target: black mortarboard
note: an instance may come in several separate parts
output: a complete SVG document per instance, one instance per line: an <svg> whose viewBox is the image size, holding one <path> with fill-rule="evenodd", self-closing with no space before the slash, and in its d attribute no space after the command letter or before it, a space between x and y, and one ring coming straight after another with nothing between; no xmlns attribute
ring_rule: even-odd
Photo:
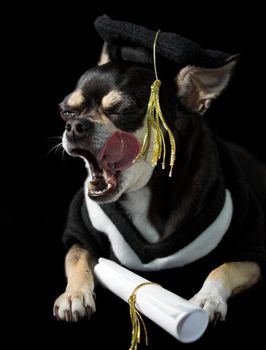
<svg viewBox="0 0 266 350"><path fill-rule="evenodd" d="M165 169L166 146L164 138L164 133L168 134L171 149L170 162L170 169L169 176L172 176L172 172L175 160L176 150L176 145L174 136L171 130L168 126L162 114L159 99L159 90L161 83L157 75L156 62L156 56L163 63L166 58L169 62L165 66L169 69L173 64L179 66L193 65L208 68L215 68L223 66L229 58L234 56L223 52L205 49L192 41L182 37L178 34L166 32L149 30L142 26L122 21L113 20L105 14L97 18L95 22L95 27L101 37L107 44L108 52L112 60L122 59L131 62L143 64L154 64L155 80L151 87L151 93L147 108L145 123L146 133L139 153L134 161L139 160L146 152L151 141L151 132L153 135L153 149L151 162L153 167L157 165L158 160L162 158L162 168Z"/></svg>
<svg viewBox="0 0 266 350"><path fill-rule="evenodd" d="M142 26L122 21L113 20L106 15L102 15L95 20L95 28L104 41L113 45L121 51L119 53L122 59L136 62L137 63L146 63L144 56L140 51L138 55L133 54L132 47L137 46L143 49L152 52L156 32L148 29ZM225 62L231 55L220 51L205 49L196 43L177 34L161 31L158 40L156 50L156 54L176 63L180 66L184 66L190 64L210 68L214 68L223 65Z"/></svg>

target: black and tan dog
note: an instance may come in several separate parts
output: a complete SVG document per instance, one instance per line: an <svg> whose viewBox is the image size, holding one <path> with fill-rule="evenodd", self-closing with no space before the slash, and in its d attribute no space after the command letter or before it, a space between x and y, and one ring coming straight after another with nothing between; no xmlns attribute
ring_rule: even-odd
<svg viewBox="0 0 266 350"><path fill-rule="evenodd" d="M264 269L266 257L265 251L266 177L266 168L238 147L222 140L211 132L203 115L213 101L227 86L238 57L203 49L195 44L171 33L161 33L158 40L158 69L161 81L160 102L163 114L174 135L176 143L176 159L171 178L167 175L169 171L151 165L153 143L151 138L147 152L136 162L145 133L145 120L151 85L155 79L152 64L152 45L154 33L141 27L122 22L112 21L104 15L96 20L96 28L106 42L98 66L91 69L80 78L76 88L60 105L62 118L67 122L62 145L69 155L83 158L89 173L84 188L78 192L72 203L64 236L65 241L70 248L66 257L65 266L68 283L65 292L55 300L54 314L59 320L76 321L95 312L93 267L100 256L112 259L135 271L154 271L179 268L206 258L216 264L216 268L210 268L202 287L191 300L208 311L210 320L226 318L228 298L253 286L259 280ZM177 51L171 50L172 42L176 42ZM166 142L167 150L171 146Z"/></svg>

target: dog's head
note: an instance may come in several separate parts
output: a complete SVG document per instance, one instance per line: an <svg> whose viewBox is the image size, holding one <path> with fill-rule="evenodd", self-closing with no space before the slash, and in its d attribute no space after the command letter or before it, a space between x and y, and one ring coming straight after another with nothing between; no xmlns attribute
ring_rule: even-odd
<svg viewBox="0 0 266 350"><path fill-rule="evenodd" d="M145 116L150 87L153 79L152 71L135 64L122 63L109 63L92 68L82 76L75 91L65 98L60 107L61 115L66 122L66 127L63 137L63 146L69 154L83 158L89 171L88 186L88 195L97 201L103 202L116 200L123 192L137 189L142 187L148 182L153 170L149 163L144 159L132 164L140 150L140 145L143 135L143 123Z"/></svg>
<svg viewBox="0 0 266 350"><path fill-rule="evenodd" d="M89 175L87 181L88 195L97 202L105 203L117 200L124 193L140 189L148 183L154 170L151 164L151 157L153 145L152 138L148 149L142 158L135 162L145 135L145 119L150 93L150 87L155 78L153 67L149 63L153 54L140 47L134 47L133 56L141 55L144 60L143 64L126 61L113 55L111 46L104 45L99 64L85 73L80 79L75 90L67 96L60 105L60 111L62 118L66 121L63 137L63 146L67 153L84 159ZM201 115L207 110L211 101L219 95L228 83L236 61L235 57L230 57L222 66L215 68L205 68L188 65L174 71L171 63L171 70L165 65L163 59L160 65L160 76L162 83L160 94L160 103L164 116L176 139L177 145L180 125L180 119L187 117L185 111L190 115Z"/></svg>

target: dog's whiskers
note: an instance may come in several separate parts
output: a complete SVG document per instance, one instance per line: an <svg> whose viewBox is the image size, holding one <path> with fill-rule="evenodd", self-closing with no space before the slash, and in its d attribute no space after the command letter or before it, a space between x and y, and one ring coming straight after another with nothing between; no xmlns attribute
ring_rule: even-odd
<svg viewBox="0 0 266 350"><path fill-rule="evenodd" d="M62 140L62 136L50 136L52 137L47 137L46 140L56 139L57 140Z"/></svg>
<svg viewBox="0 0 266 350"><path fill-rule="evenodd" d="M58 152L62 152L62 161L63 159L64 153L65 151L62 145L62 137L58 136L54 136L56 137L51 137L48 139L53 139L60 140L60 142L58 143L50 149L46 155L47 158L53 151L56 155Z"/></svg>

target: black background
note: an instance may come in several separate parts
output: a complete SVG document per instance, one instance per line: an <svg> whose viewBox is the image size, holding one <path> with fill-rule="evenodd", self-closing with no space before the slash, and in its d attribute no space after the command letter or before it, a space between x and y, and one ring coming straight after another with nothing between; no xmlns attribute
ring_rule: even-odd
<svg viewBox="0 0 266 350"><path fill-rule="evenodd" d="M262 10L254 2L253 7L242 5L235 9L229 4L212 2L211 6L180 3L170 5L164 1L157 5L150 3L145 11L140 3L131 2L118 6L109 3L93 4L89 2L65 4L58 8L40 4L19 6L15 4L2 11L2 46L1 138L1 226L3 263L1 275L2 305L2 319L9 349L19 345L35 348L45 345L67 349L73 346L95 349L109 346L115 349L127 349L130 333L130 327L127 317L127 306L115 297L98 291L98 311L90 324L86 322L69 325L55 320L52 315L52 307L54 300L63 290L65 283L63 267L64 253L60 240L67 208L74 193L82 184L85 174L82 163L52 149L60 140L54 138L62 135L64 125L59 116L57 104L73 89L79 76L97 62L102 43L92 25L97 16L106 13L115 18L146 25L153 29L176 32L197 42L203 46L232 53L241 53L242 57L230 85L224 94L213 105L207 116L211 125L219 134L244 146L260 159L266 162L264 126L264 90L265 72ZM265 321L265 301L262 305L263 285L262 289L251 291L233 302L232 311L227 322L210 328L199 341L186 347L204 346L257 343L264 341ZM148 321L152 349L169 349L181 347L180 343Z"/></svg>

